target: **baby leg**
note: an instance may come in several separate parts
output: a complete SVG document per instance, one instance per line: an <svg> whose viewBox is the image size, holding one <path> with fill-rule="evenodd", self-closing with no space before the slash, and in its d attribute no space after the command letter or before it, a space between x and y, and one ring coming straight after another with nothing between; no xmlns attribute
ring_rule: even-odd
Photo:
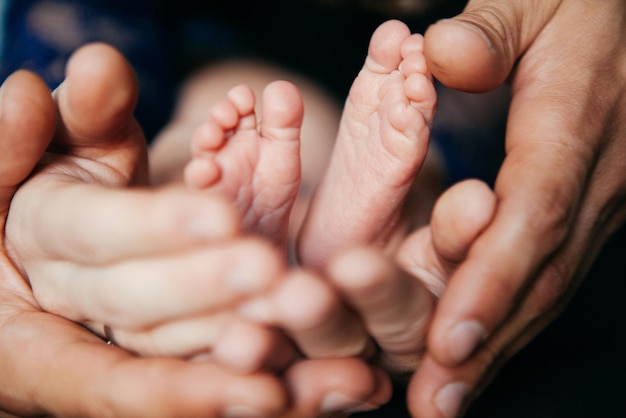
<svg viewBox="0 0 626 418"><path fill-rule="evenodd" d="M397 20L384 22L373 34L365 64L353 84L345 105L335 146L329 167L314 197L299 238L299 256L305 265L321 269L333 254L341 249L356 245L371 244L386 245L402 227L401 210L412 183L425 158L429 142L430 126L436 105L436 93L422 53L423 39L421 35L411 35L407 26Z"/></svg>
<svg viewBox="0 0 626 418"><path fill-rule="evenodd" d="M248 86L240 85L230 90L227 98L213 107L208 120L196 130L192 138L192 160L185 169L186 184L201 189L210 188L218 191L233 199L243 217L243 227L267 237L281 247L286 246L290 212L296 198L301 179L300 144L300 132L303 119L303 107L301 95L294 85L285 81L276 81L269 84L263 92L261 120L257 120L254 93Z"/></svg>

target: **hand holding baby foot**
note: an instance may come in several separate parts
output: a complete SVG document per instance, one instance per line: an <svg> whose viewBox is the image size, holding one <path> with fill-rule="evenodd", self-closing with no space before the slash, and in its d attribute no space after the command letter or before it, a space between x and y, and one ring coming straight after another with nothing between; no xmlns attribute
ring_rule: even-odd
<svg viewBox="0 0 626 418"><path fill-rule="evenodd" d="M425 348L426 336L434 308L434 299L420 280L404 271L391 259L381 253L380 249L372 247L358 247L344 251L330 261L328 268L329 280L352 309L357 313L370 337L374 341L379 350L376 356L378 362L388 371L395 375L411 374L419 365Z"/></svg>
<svg viewBox="0 0 626 418"><path fill-rule="evenodd" d="M329 262L328 269L331 282L339 291L344 299L363 321L366 329L380 351L378 358L386 370L403 378L411 377L410 403L424 400L420 385L433 383L420 380L422 376L433 376L423 373L424 369L432 372L432 359L426 350L428 334L435 309L436 299L443 292L450 278L480 234L491 223L495 210L495 195L485 184L472 180L455 185L444 193L436 203L430 225L417 230L404 240L398 250L395 261L382 254L380 248L368 247L345 250Z"/></svg>
<svg viewBox="0 0 626 418"><path fill-rule="evenodd" d="M209 119L197 129L192 139L192 160L185 169L186 183L198 189L212 188L233 199L243 218L243 229L264 235L281 247L286 247L289 216L298 192L301 177L300 160L300 133L303 116L302 98L294 85L285 81L277 81L269 84L264 90L261 107L261 120L257 120L254 92L248 87L241 85L230 90L226 99L218 103L211 109Z"/></svg>
<svg viewBox="0 0 626 418"><path fill-rule="evenodd" d="M286 408L286 395L282 383L272 376L259 374L245 378L230 374L216 365L187 365L183 362L163 359L140 360L126 352L104 344L102 340L82 327L59 316L42 311L25 278L17 271L16 266L24 270L23 257L35 259L56 247L60 253L73 251L62 246L80 235L69 221L57 226L55 220L64 220L64 213L68 212L89 218L90 214L74 210L73 205L83 203L80 199L69 200L61 207L52 198L68 184L67 198L79 189L71 187L82 181L125 182L133 177L133 162L141 159L141 148L115 141L96 149L87 146L80 135L68 142L65 134L54 137L54 147L68 151L67 158L58 153L48 153L36 175L38 179L26 180L54 136L56 108L50 91L42 80L32 73L19 71L5 81L0 90L0 193L2 247L0 253L0 304L3 308L0 314L0 367L9 384L0 385L0 415L15 416L176 416L182 413L186 416L221 416L234 404L269 414L279 413ZM86 116L81 108L58 116L69 124L80 121ZM102 157L102 161L113 163L115 155L129 157L114 167L84 157L89 153ZM59 107L65 108L67 98L74 107L76 97L57 96ZM81 54L98 51L107 57L109 50L96 45ZM123 135L126 125L112 123L113 133ZM55 293L46 298L48 303L63 290L52 287L47 288ZM219 388L237 385L239 396ZM88 123L92 133L101 132L102 125ZM46 285L35 280L30 283L39 288ZM28 243L33 245L18 250L19 245ZM43 270L52 264L43 262L40 266ZM103 235L102 249L109 244ZM115 168L125 167L125 171L115 172ZM68 156L74 152L79 154L73 159ZM76 88L74 73L71 84ZM100 142L90 135L89 140ZM128 103L119 103L123 109Z"/></svg>
<svg viewBox="0 0 626 418"><path fill-rule="evenodd" d="M372 359L374 346L378 347L377 361L389 372L406 376L412 374L422 362L425 351L427 337L437 298L443 293L449 278L467 255L467 251L492 220L495 209L494 193L483 183L471 180L454 186L443 194L434 207L431 224L414 232L401 243L395 259L390 259L377 247L357 247L344 250L330 260L327 267L328 277L324 279L314 274L296 271L290 275L288 280L277 285L269 295L243 305L245 317L279 326L291 336L305 354L316 357L355 355ZM327 283L340 293L332 292Z"/></svg>
<svg viewBox="0 0 626 418"><path fill-rule="evenodd" d="M402 242L394 260L382 254L380 248L368 247L347 249L331 260L328 267L329 279L354 311L358 313L370 335L380 349L380 359L384 367L391 372L410 374L418 368L425 350L427 334L434 311L436 299L442 294L449 278L481 231L488 225L493 215L494 201L492 192L481 182L469 181L452 187L444 193L435 206L430 225L417 230Z"/></svg>
<svg viewBox="0 0 626 418"><path fill-rule="evenodd" d="M525 1L471 0L461 15L433 24L426 33L425 52L431 69L438 79L447 86L473 92L489 91L508 79L513 94L508 116L506 138L506 155L495 184L498 206L494 219L476 242L462 266L457 270L441 300L429 339L431 366L420 369L412 409L418 417L454 416L509 358L548 325L567 306L604 244L626 219L624 157L626 153L626 104L624 95L626 52L624 48L626 3L616 0L593 3L570 0ZM440 393L442 397L455 395L455 406L442 409L435 401Z"/></svg>
<svg viewBox="0 0 626 418"><path fill-rule="evenodd" d="M231 240L238 231L238 219L226 200L175 187L156 190L125 188L145 177L145 141L132 114L137 90L132 70L120 55L107 45L88 45L77 52L69 62L67 80L53 93L58 105L59 124L51 146L34 175L18 191L12 201L6 228L6 244L14 262L27 277L39 304L46 310L85 325L102 335L104 325L108 325L118 343L129 349L145 354L189 356L209 349L229 319L220 309L230 310L230 304L268 286L281 277L285 261L265 243L252 239Z"/></svg>
<svg viewBox="0 0 626 418"><path fill-rule="evenodd" d="M187 299L198 302L204 296L222 302L233 296L229 291L198 294L197 288L181 286L186 274L193 276L189 281L204 282L210 243L230 237L237 229L237 220L228 204L221 199L174 188L157 191L124 188L142 173L143 140L131 116L133 94L115 94L117 87L104 89L107 94L94 96L98 106L89 101L76 110L76 104L90 97L88 86L103 87L114 78L113 86L134 91L125 76L127 68L115 51L101 46L87 46L76 54L67 81L56 93L56 109L45 83L30 73L17 73L2 86L1 101L11 107L0 107L2 129L0 139L0 161L3 213L9 209L9 220L3 217L1 263L0 366L10 378L11 386L0 385L0 409L14 415L215 417L249 414L301 418L362 405L377 406L389 398L389 381L380 373L357 359L303 360L289 367L282 378L261 371L242 376L210 362L195 363L169 358L139 358L102 340L74 322L41 310L42 305L96 329L111 320L118 325L112 331L139 329L144 323L166 323L167 317L183 318ZM238 295L260 284L251 272L228 266L244 265L236 259L242 251L246 262L259 266L253 257L261 257L262 270L283 265L274 248L257 240L243 240L242 247L231 241L218 255L214 265ZM20 186L52 138L54 144L33 176ZM77 70L95 59L100 73ZM55 134L54 115L58 113L61 123ZM181 259L166 257L175 248ZM36 301L28 282L41 301Z"/></svg>

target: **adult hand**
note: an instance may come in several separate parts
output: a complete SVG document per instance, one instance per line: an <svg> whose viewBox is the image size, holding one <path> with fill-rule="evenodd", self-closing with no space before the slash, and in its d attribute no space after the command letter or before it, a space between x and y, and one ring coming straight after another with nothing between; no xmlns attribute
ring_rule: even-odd
<svg viewBox="0 0 626 418"><path fill-rule="evenodd" d="M15 265L29 281L39 305L45 310L82 324L103 335L104 326L108 326L122 346L144 354L165 355L198 354L200 347L210 348L227 319L225 314L236 301L275 282L284 273L280 258L261 242L237 238L237 219L227 201L186 190L182 187L158 190L135 187L146 183L145 140L132 114L137 90L132 70L117 52L105 45L90 45L76 52L68 64L67 79L54 93L58 115L57 132L37 171L22 185L13 197L6 226L5 244Z"/></svg>
<svg viewBox="0 0 626 418"><path fill-rule="evenodd" d="M362 362L354 359L322 360L304 360L289 367L282 378L263 372L241 375L209 362L192 362L169 358L139 358L104 341L76 323L43 311L26 280L34 277L44 302L67 313L92 313L95 308L79 304L81 294L103 311L102 315L132 318L140 304L156 312L163 300L150 291L150 283L134 281L132 275L126 276L128 281L117 282L117 294L92 295L100 290L95 279L92 283L80 283L80 272L90 273L80 262L68 268L68 276L54 276L47 288L35 265L33 277L24 277L24 260L46 254L106 257L112 253L90 252L107 246L79 248L79 236L84 244L96 243L89 233L112 238L125 229L102 230L103 225L90 225L87 232L71 229L78 225L63 221L64 232L55 221L69 219L62 209L62 197L75 204L85 204L78 196L95 198L102 194L127 208L149 196L148 192L124 188L142 178L145 151L140 132L128 113L133 97L122 87L131 79L117 76L112 84L88 77L95 84L75 82L61 88L56 94L54 103L44 83L30 72L17 72L4 83L1 93L0 120L0 198L2 245L0 256L0 364L6 384L0 390L0 409L21 416L51 414L57 416L242 416L253 414L264 416L312 417L321 412L380 405L389 398L389 383L386 377ZM187 249L212 234L211 224L203 226L187 222L194 219L189 213L174 212L188 229ZM100 70L120 58L102 45L88 50L95 55L79 62ZM69 86L80 92L96 87L104 89L105 102L75 103L72 99L82 95L66 94ZM183 199L202 204L197 194L167 191L156 193L152 203L162 203L167 209L175 206L164 201ZM53 153L47 154L35 176L19 188L40 158L51 140ZM133 303L123 304L113 299L110 306L104 303L108 296L120 296L138 294ZM163 282L161 291L173 296L180 287L178 282ZM82 208L106 215L99 220L109 225L111 214L88 203ZM76 215L75 219L89 219L89 213L65 205L65 210ZM89 120L82 111L103 115L103 119ZM113 241L131 246L139 237L129 234L129 241ZM135 224L128 224L129 230L144 231ZM89 316L77 319L89 326ZM55 132L55 114L60 122ZM66 236L73 237L64 248ZM69 303L79 303L78 307L65 306ZM101 128L102 136L92 135ZM127 217L118 218L123 226ZM136 290L145 287L145 294Z"/></svg>
<svg viewBox="0 0 626 418"><path fill-rule="evenodd" d="M509 79L513 93L506 139L506 158L496 180L497 209L493 221L476 241L452 276L439 303L429 336L427 353L409 388L410 409L415 417L453 417L480 391L502 364L551 322L565 307L607 239L625 220L626 168L623 163L626 156L626 26L626 3L621 0L597 2L578 0L507 1L497 0L470 0L464 12L453 19L435 23L425 34L425 54L435 77L450 87L475 92L488 91Z"/></svg>

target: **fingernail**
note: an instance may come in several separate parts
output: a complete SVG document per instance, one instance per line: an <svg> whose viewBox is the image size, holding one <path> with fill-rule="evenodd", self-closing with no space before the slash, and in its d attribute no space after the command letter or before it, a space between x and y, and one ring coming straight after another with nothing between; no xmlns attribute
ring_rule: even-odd
<svg viewBox="0 0 626 418"><path fill-rule="evenodd" d="M349 397L340 393L334 392L327 395L322 402L321 407L321 412L326 413L342 411L349 412L360 412L373 410L379 407L371 405Z"/></svg>
<svg viewBox="0 0 626 418"><path fill-rule="evenodd" d="M449 22L453 24L459 25L472 31L480 36L485 42L490 49L493 49L493 45L491 39L487 36L485 32L475 25L462 20L454 19L443 19L436 23L447 23Z"/></svg>
<svg viewBox="0 0 626 418"><path fill-rule="evenodd" d="M472 354L476 348L486 337L486 332L484 328L479 322L470 320L471 321L462 322L454 326L449 330L447 338L449 344L448 349L453 361L457 363L461 363L467 359Z"/></svg>
<svg viewBox="0 0 626 418"><path fill-rule="evenodd" d="M440 389L434 399L435 404L441 413L446 418L454 418L458 417L465 399L469 393L470 389L467 384L460 382L455 382L447 385Z"/></svg>

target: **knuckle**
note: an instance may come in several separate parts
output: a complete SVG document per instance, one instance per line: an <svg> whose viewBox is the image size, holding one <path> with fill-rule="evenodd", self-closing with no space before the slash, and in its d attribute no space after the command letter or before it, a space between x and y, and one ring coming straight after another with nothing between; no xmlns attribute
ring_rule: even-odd
<svg viewBox="0 0 626 418"><path fill-rule="evenodd" d="M528 314L534 319L542 316L551 311L560 311L564 306L573 289L572 285L573 267L571 263L567 263L561 258L553 258L544 268L539 278L534 284L530 290L528 301Z"/></svg>
<svg viewBox="0 0 626 418"><path fill-rule="evenodd" d="M516 29L521 25L512 5L506 2L501 2L491 5L484 5L477 9L473 10L468 10L459 17L465 21L481 28L493 43L505 49L506 56L512 56L519 42L519 33Z"/></svg>
<svg viewBox="0 0 626 418"><path fill-rule="evenodd" d="M570 224L577 207L576 199L577 193L572 193L572 187L568 184L564 184L557 182L547 182L542 186L537 186L542 189L535 194L533 204L528 206L527 219L527 223L528 227L544 236L549 238L546 242L548 245L555 246L562 242L570 228Z"/></svg>

